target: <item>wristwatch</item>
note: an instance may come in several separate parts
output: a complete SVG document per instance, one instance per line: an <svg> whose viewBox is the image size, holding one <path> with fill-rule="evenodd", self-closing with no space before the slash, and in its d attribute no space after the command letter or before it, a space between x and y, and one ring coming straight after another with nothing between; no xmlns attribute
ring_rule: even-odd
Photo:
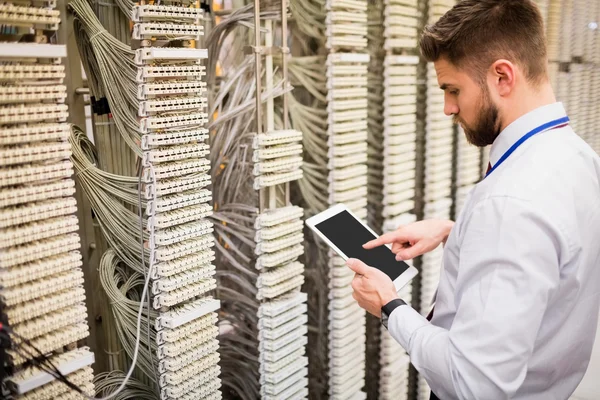
<svg viewBox="0 0 600 400"><path fill-rule="evenodd" d="M381 322L383 326L387 329L388 329L388 321L389 317L394 310L398 307L406 304L403 300L398 298L391 301L384 305L381 309Z"/></svg>

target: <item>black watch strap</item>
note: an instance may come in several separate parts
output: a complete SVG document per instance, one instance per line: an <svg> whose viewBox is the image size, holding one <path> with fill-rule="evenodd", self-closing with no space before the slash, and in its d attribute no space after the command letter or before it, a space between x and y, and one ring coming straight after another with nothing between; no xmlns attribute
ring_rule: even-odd
<svg viewBox="0 0 600 400"><path fill-rule="evenodd" d="M388 317L390 316L393 310L402 305L406 305L406 304L403 300L398 298L391 301L382 307L381 312L382 310L382 315L385 314L387 318Z"/></svg>

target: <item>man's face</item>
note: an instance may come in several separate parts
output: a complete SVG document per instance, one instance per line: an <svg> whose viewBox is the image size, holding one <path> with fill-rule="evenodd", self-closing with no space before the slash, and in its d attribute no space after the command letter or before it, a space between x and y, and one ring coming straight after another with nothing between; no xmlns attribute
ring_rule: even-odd
<svg viewBox="0 0 600 400"><path fill-rule="evenodd" d="M501 128L498 108L491 98L486 84L482 87L465 72L457 68L443 58L434 63L440 88L444 91L444 111L446 115L453 116L453 121L462 127L469 143L479 147L484 147L491 144L499 134Z"/></svg>

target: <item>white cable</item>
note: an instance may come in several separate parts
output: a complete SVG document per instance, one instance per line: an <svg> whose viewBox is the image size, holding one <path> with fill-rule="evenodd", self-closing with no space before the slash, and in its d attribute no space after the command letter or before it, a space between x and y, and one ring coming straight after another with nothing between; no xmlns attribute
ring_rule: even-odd
<svg viewBox="0 0 600 400"><path fill-rule="evenodd" d="M116 391L105 397L99 398L83 395L87 400L110 400L116 396L124 390L136 366L139 352L140 338L142 316L144 308L144 302L143 300L146 296L154 266L154 252L150 252L148 275L147 273L143 290L140 299L141 299L138 313L136 329L136 340L134 352L132 359L132 363L123 381ZM153 183L156 184L156 180L153 167L151 164L149 167L151 175L153 179Z"/></svg>

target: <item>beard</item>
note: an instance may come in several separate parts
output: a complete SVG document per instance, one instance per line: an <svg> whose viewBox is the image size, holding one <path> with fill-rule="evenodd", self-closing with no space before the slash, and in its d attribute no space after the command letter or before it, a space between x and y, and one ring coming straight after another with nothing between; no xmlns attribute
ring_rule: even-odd
<svg viewBox="0 0 600 400"><path fill-rule="evenodd" d="M499 118L499 109L492 101L485 87L481 100L480 114L478 119L472 128L456 115L453 118L453 122L461 125L465 133L467 141L471 144L478 147L485 147L493 143L500 133L501 128Z"/></svg>

